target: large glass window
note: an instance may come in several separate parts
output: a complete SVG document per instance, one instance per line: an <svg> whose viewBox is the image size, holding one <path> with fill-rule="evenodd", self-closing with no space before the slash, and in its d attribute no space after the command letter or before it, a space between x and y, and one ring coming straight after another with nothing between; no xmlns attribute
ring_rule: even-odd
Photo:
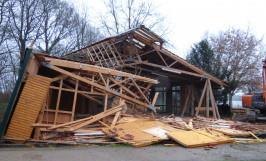
<svg viewBox="0 0 266 161"><path fill-rule="evenodd" d="M155 92L159 92L159 95L155 105L157 107L159 107L159 112L166 112L166 87L156 87L155 90Z"/></svg>
<svg viewBox="0 0 266 161"><path fill-rule="evenodd" d="M181 89L180 86L173 86L172 89L172 108L171 112L175 114L179 113L180 111L181 102L180 93Z"/></svg>

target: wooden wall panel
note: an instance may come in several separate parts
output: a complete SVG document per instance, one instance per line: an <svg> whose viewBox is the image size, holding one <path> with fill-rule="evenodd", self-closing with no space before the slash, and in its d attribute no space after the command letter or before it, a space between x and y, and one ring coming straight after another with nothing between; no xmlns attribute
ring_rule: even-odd
<svg viewBox="0 0 266 161"><path fill-rule="evenodd" d="M47 96L47 92L48 92L51 80L52 79L45 77L36 75L34 76L29 76L24 86L19 98L18 102L16 106L7 130L6 137L12 138L29 139L31 136L33 128L32 125L36 120L45 100Z"/></svg>

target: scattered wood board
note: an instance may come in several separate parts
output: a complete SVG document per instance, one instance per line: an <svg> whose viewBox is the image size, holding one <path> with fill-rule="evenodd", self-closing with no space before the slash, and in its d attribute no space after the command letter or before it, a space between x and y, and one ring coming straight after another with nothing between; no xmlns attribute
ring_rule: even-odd
<svg viewBox="0 0 266 161"><path fill-rule="evenodd" d="M213 130L224 134L228 136L237 137L246 137L251 135L249 132L238 130L226 128L210 128Z"/></svg>
<svg viewBox="0 0 266 161"><path fill-rule="evenodd" d="M230 143L234 141L234 140L226 136L221 133L215 131L199 130L193 130L189 131L181 130L175 130L177 131L169 132L167 134L168 136L175 141L185 147L189 147L189 148L206 146L211 145L215 145L219 144Z"/></svg>
<svg viewBox="0 0 266 161"><path fill-rule="evenodd" d="M134 121L117 125L113 128L107 128L103 129L104 134L105 133L110 137L115 138L115 139L124 143L127 143L136 147L140 147L149 145L160 141L165 139L160 138L146 132L143 131L151 128L158 127L159 127L167 131L168 132L177 130L176 129L171 127L168 125L158 121L148 120L141 120Z"/></svg>

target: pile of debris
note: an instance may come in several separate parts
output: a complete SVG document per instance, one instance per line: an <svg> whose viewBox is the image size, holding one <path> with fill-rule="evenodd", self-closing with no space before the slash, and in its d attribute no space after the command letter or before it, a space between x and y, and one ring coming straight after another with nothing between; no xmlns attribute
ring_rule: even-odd
<svg viewBox="0 0 266 161"><path fill-rule="evenodd" d="M122 100L119 105L113 107L105 111L92 116L56 125L46 124L32 124L33 127L38 127L40 131L39 139L33 139L23 140L23 142L33 142L55 144L69 144L73 145L88 144L116 144L118 143L129 144L135 147L142 147L161 142L165 145L174 145L177 143L185 147L191 148L194 147L212 147L219 144L231 143L235 142L244 143L257 143L264 142L264 139L261 139L256 135L265 134L266 126L258 126L255 129L254 124L240 122L236 122L224 120L215 120L202 117L188 118L182 118L172 115L165 117L156 117L152 114L146 115L136 114L138 115L127 114L127 106L124 100ZM5 137L8 141L20 141L13 138Z"/></svg>

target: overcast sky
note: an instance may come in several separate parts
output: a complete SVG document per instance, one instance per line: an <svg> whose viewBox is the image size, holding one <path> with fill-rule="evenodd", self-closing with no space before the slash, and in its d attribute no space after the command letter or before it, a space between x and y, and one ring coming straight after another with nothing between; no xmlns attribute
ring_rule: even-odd
<svg viewBox="0 0 266 161"><path fill-rule="evenodd" d="M193 44L201 40L206 34L214 34L232 27L246 30L249 28L258 38L262 38L266 33L266 0L152 0L153 4L161 15L165 18L165 25L167 25L168 31L167 38L173 46L172 50L176 51L178 55L185 57ZM104 0L70 0L77 8L82 9L87 8L91 20L97 27L98 23L98 15L105 12Z"/></svg>

